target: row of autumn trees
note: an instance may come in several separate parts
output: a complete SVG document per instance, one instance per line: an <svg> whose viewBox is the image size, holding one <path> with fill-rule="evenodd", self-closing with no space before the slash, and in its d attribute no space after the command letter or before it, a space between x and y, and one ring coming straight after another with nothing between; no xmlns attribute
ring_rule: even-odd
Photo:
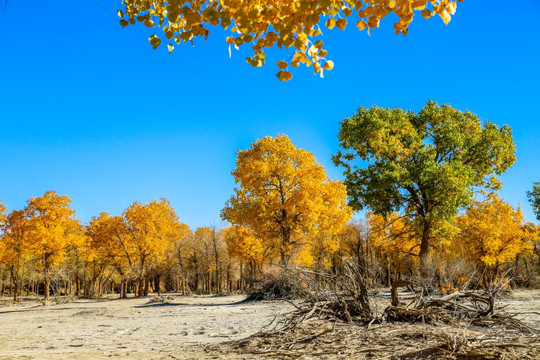
<svg viewBox="0 0 540 360"><path fill-rule="evenodd" d="M66 196L59 196L53 191L48 191L42 197L29 199L23 210L14 210L6 216L5 207L0 205L0 224L2 233L0 237L0 272L3 295L8 288L16 299L23 290L27 293L42 293L47 301L51 291L51 283L55 294L71 294L89 297L101 296L106 292L116 291L124 298L130 290L138 296L148 295L149 291L170 290L216 292L222 293L244 286L243 265L230 259L224 237L225 231L214 227L199 228L194 232L186 225L180 222L170 203L164 199L146 204L135 202L119 216L113 216L103 212L84 225L74 218L74 212L70 207L71 200Z"/></svg>
<svg viewBox="0 0 540 360"><path fill-rule="evenodd" d="M13 211L4 218L1 246L2 294L9 289L16 300L22 290L27 293L43 291L46 299L51 281L56 284L55 293L71 293L89 297L102 296L105 291L117 291L123 297L127 296L128 286L139 296L148 294L150 285L155 290L195 291L224 293L254 285L253 281L261 278L270 263L289 262L303 266L312 266L320 270L339 267L344 259L350 259L369 269L369 284L389 284L398 279L411 276L418 266L419 258L418 240L406 219L394 213L387 218L370 212L362 222L348 223L335 232L318 233L313 236L293 236L295 243L278 240L268 241L254 235L254 231L242 226L232 226L222 229L204 227L192 232L186 225L179 222L170 204L164 200L147 204L134 203L120 216L113 216L103 213L84 226L74 219L67 197L48 192L43 197L29 199L26 209ZM455 222L454 235L440 240L437 244L437 262L431 264L440 286L449 291L471 272L462 260L492 276L508 264L516 266L523 281L537 277L540 254L538 246L539 227L525 222L519 209L515 209L493 194L489 194L482 201L478 200Z"/></svg>
<svg viewBox="0 0 540 360"><path fill-rule="evenodd" d="M223 293L251 286L276 264L282 267L294 265L310 266L338 272L344 261L355 261L362 267L370 285L389 284L400 278L418 276L448 291L478 273L477 281L487 286L510 265L515 267L514 276L525 284L537 281L540 262L538 226L525 222L520 209L512 207L496 195L502 184L497 177L513 165L515 149L510 128L480 121L476 115L429 101L418 114L398 109L360 108L355 115L342 121L339 139L343 150L334 156L334 162L344 167L345 182L329 179L324 169L308 151L296 148L286 136L267 137L254 142L249 149L239 151L233 175L238 186L220 214L231 225L225 229L201 228L194 231L180 222L169 202L163 199L146 204L134 202L120 217L102 213L83 226L76 220L68 197L49 192L39 198L31 198L24 210L16 210L1 218L0 257L2 276L2 294L7 287L15 297L21 290L44 293L48 297L51 282L55 292L98 297L105 292L115 291L125 297L129 290L141 297L151 291L168 290ZM363 221L351 222L353 211L370 210Z"/></svg>

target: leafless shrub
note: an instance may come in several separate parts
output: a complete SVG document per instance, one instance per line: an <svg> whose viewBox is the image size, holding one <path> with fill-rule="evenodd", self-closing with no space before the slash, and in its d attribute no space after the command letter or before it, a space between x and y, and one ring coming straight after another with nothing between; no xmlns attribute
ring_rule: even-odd
<svg viewBox="0 0 540 360"><path fill-rule="evenodd" d="M287 300L295 300L305 298L307 294L307 286L305 282L304 283L300 274L289 269L276 273L267 274L258 284L255 289L248 296L246 301L271 300L284 299Z"/></svg>
<svg viewBox="0 0 540 360"><path fill-rule="evenodd" d="M166 301L166 299L164 297L160 296L153 296L155 297L151 297L147 302L147 304L154 304L165 303Z"/></svg>
<svg viewBox="0 0 540 360"><path fill-rule="evenodd" d="M291 301L295 308L293 312L287 314L283 320L276 323L274 329L286 331L297 327L307 320L316 318L349 323L356 322L368 322L374 319L362 270L356 263L344 261L344 266L337 271L325 271L307 268L296 267L287 269L288 278L302 279L304 291L301 301L295 303ZM317 336L333 330L327 329Z"/></svg>
<svg viewBox="0 0 540 360"><path fill-rule="evenodd" d="M383 316L385 321L416 322L426 322L434 324L438 323L457 324L461 321L468 321L468 324L489 326L498 325L503 327L533 332L534 330L524 323L515 318L516 314L510 315L496 309L496 299L499 293L505 289L511 280L508 275L513 269L509 269L499 280L491 285L488 289L481 290L467 290L465 286L460 290L441 297L424 297L422 292L410 303L406 307L396 306L390 306L385 309Z"/></svg>

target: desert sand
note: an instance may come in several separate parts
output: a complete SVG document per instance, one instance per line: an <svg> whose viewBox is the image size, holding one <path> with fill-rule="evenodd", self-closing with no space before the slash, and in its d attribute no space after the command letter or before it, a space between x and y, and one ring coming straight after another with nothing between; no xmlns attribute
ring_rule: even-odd
<svg viewBox="0 0 540 360"><path fill-rule="evenodd" d="M281 301L244 302L244 296L180 296L176 294L166 294L158 302L156 297L88 300L80 299L58 304L53 301L45 306L36 298L26 298L20 303L14 304L6 298L0 300L0 359L169 359L252 359L254 355L243 355L222 343L245 338L256 333L271 322L277 315L292 311L292 305ZM520 290L515 291L501 299L501 303L508 305L505 310L509 312L534 312L538 313L519 316L536 329L540 328L540 291ZM378 299L382 302L388 301L383 298Z"/></svg>
<svg viewBox="0 0 540 360"><path fill-rule="evenodd" d="M181 359L200 358L204 345L243 338L253 334L272 321L275 315L290 309L290 305L283 302L243 302L244 296L179 296L169 294L164 296L165 302L155 302L155 298L132 298L117 300L75 300L68 303L43 305L35 299L26 299L21 303L0 307L0 359L128 359Z"/></svg>

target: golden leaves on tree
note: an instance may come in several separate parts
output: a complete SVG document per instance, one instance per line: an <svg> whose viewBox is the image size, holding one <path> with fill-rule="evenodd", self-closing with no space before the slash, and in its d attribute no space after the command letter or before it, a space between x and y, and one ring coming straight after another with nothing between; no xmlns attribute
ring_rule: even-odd
<svg viewBox="0 0 540 360"><path fill-rule="evenodd" d="M260 239L280 256L282 264L287 264L293 253L316 236L324 233L330 235L340 232L343 226L350 220L352 211L346 204L346 189L342 183L328 179L323 167L317 163L313 155L307 151L296 148L285 135L280 135L275 138L269 137L257 140L248 150L239 151L235 169L233 173L238 186L222 212L222 218L234 225L246 228L250 231L241 237L256 243Z"/></svg>
<svg viewBox="0 0 540 360"><path fill-rule="evenodd" d="M131 24L142 23L148 27L161 30L162 34L158 36L154 33L149 39L151 45L155 50L164 38L169 41L169 54L174 47L173 43L193 42L198 37L208 38L210 26L219 26L232 32L226 39L226 43L237 48L244 45L252 48L253 54L245 60L254 67L261 67L265 62L265 50L274 47L287 50L291 54L288 59L278 61L279 70L277 77L281 80L286 81L292 79L292 74L286 70L288 66L296 67L301 63L313 68L315 73L322 76L324 70L330 70L333 66L327 65L326 52L321 46L314 45L321 41L316 38L322 36L324 28L345 30L349 17L361 18L355 24L360 31L377 28L381 20L389 14L395 14L399 20L393 24L396 34L407 34L409 25L418 11L424 19L438 14L447 25L457 8L456 0L319 0L315 1L301 0L273 0L257 1L235 0L123 0L123 9L118 11L121 26L125 27Z"/></svg>
<svg viewBox="0 0 540 360"><path fill-rule="evenodd" d="M466 213L458 218L458 225L461 230L456 238L456 245L461 248L463 254L472 260L486 267L492 267L515 260L516 255L531 248L532 244L527 238L524 226L524 218L519 208L514 208L495 194L490 194L482 201L476 200L468 209Z"/></svg>

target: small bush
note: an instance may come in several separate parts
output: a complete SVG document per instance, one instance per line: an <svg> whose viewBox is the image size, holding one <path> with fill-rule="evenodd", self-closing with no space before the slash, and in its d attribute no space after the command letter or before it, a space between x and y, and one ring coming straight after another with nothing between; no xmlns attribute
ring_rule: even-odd
<svg viewBox="0 0 540 360"><path fill-rule="evenodd" d="M284 299L291 300L303 298L307 297L307 286L297 276L289 272L281 272L276 274L266 274L264 278L256 285L256 289L249 294L246 300L251 301Z"/></svg>

